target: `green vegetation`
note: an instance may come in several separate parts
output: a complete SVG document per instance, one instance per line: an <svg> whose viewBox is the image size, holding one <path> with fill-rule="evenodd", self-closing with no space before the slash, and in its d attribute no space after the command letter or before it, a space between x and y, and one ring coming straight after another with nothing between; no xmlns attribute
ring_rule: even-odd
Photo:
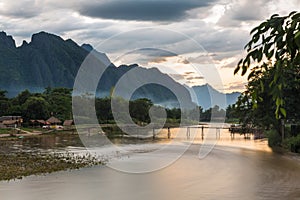
<svg viewBox="0 0 300 200"><path fill-rule="evenodd" d="M30 119L48 119L52 114L62 120L69 119L72 115L72 110L71 103L72 99L71 94L72 90L64 88L46 88L45 92L41 93L30 93L27 89L15 97L10 99L5 96L5 91L0 91L1 111L1 116L6 115L10 115L23 116L25 124L29 122Z"/></svg>
<svg viewBox="0 0 300 200"><path fill-rule="evenodd" d="M15 133L15 130L7 128L1 128L0 130L0 134L11 134Z"/></svg>
<svg viewBox="0 0 300 200"><path fill-rule="evenodd" d="M43 93L32 93L27 90L22 92L13 98L7 98L5 95L6 92L0 90L1 115L13 115L22 116L24 120L24 126L28 128L31 119L47 119L52 115L63 121L68 119L72 119L72 90L65 88L53 88L47 87ZM151 122L150 121L149 110L151 107L158 110L165 109L167 114L167 124L181 124L181 109L177 108L165 108L153 104L151 100L144 98L138 99L129 101L129 112L134 122L141 125L145 125ZM214 117L220 118L225 117L225 110L217 106L204 111L201 107L195 106L196 110L184 110L184 114L183 118L187 120L202 121L210 121L212 112L214 113ZM95 103L96 113L100 124L111 124L115 123L111 108L111 98L107 97L105 98L96 98ZM117 104L120 108L120 111L127 105L125 100L121 98L117 99ZM232 115L228 115L227 118L232 118ZM195 117L200 114L200 119ZM230 105L228 109L233 109ZM86 98L82 98L83 102ZM84 108L82 108L84 114Z"/></svg>
<svg viewBox="0 0 300 200"><path fill-rule="evenodd" d="M278 15L274 15L269 19L263 22L251 31L252 38L245 47L247 54L245 58L241 59L234 72L235 74L241 71L242 76L249 72L247 89L242 94L234 107L234 112L243 124L262 128L268 130L269 142L269 146L282 146L286 143L290 146L298 141L298 137L292 138L288 138L289 134L284 131L282 124L299 123L300 117L300 96L299 92L300 86L300 12L293 12L286 16L281 17ZM281 140L285 137L286 141Z"/></svg>

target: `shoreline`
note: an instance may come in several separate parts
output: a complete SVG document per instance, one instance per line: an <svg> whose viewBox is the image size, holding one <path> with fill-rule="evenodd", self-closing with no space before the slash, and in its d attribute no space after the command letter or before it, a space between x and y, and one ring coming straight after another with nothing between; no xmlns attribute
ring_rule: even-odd
<svg viewBox="0 0 300 200"><path fill-rule="evenodd" d="M104 165L104 161L98 161L96 157L93 157L89 154L83 155L76 155L73 153L66 152L64 153L60 153L52 152L54 153L31 152L19 152L15 153L11 153L7 154L0 153L0 160L5 161L0 163L0 181L10 181L18 179L22 179L25 177L33 175L44 175L49 174L54 172L63 171L74 170L82 168L100 165Z"/></svg>
<svg viewBox="0 0 300 200"><path fill-rule="evenodd" d="M24 150L13 149L11 152L7 150L7 146L2 146L2 151L0 150L0 160L5 160L5 162L0 164L0 181L10 181L16 179L20 179L32 175L42 175L54 172L70 170L100 165L105 165L105 161L100 161L93 157L84 158L77 157L73 152L72 156L69 152L65 151L66 156L62 156L62 154L54 154L51 158L51 153L45 154L41 153L44 151L59 149L64 151L66 147L83 147L81 142L79 136L72 131L57 131L50 133L28 135L21 139L17 137L4 137L0 138L0 141L11 147L20 142L24 142L28 140L35 140L39 139L48 142L52 142L52 138L61 138L61 141L54 140L52 148L40 146L36 148L32 148L25 146L29 149L24 148ZM266 141L264 140L257 141L258 146L252 145L257 143L246 140L236 140L235 142L224 140L217 143L215 147L226 148L245 149L255 151L261 151L270 152L263 148L257 148L261 146L266 148ZM122 140L128 143L123 143L123 145L134 144L161 144L169 140L162 139L148 140L138 139L132 140L124 138ZM300 155L283 150L279 152L272 149L271 152L283 156L291 160L300 161ZM195 140L192 145L200 145L203 143ZM53 163L50 168L40 166L49 166L49 163ZM117 138L115 143L118 144L118 140L123 138ZM37 169L32 171L35 167L34 163L36 163Z"/></svg>

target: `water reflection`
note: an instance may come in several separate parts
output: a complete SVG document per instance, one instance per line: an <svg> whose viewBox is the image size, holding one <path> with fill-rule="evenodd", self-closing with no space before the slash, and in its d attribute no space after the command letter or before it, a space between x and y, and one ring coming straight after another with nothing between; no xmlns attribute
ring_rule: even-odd
<svg viewBox="0 0 300 200"><path fill-rule="evenodd" d="M30 151L41 150L58 149L62 149L68 147L68 146L83 147L83 146L78 135L74 134L60 134L52 135L47 135L38 136L30 137L25 137L21 139L16 138L12 139L9 140L5 139L0 140L0 152L5 153L16 151L26 151L26 150Z"/></svg>
<svg viewBox="0 0 300 200"><path fill-rule="evenodd" d="M231 140L227 132L221 132L221 137L214 149L206 158L201 160L197 157L201 140L198 132L195 142L179 160L170 166L161 170L152 173L142 174L129 174L119 172L104 166L95 167L68 172L61 172L43 176L32 176L20 181L4 182L0 182L0 189L1 199L8 200L31 200L46 199L65 200L69 199L76 200L82 199L131 200L139 199L147 200L160 199L197 200L202 199L206 200L211 199L241 199L245 200L276 199L282 199L293 200L300 199L300 165L299 157L293 156L280 155L272 152L266 145L266 141L260 141L246 140L241 136ZM65 139L59 138L53 138L49 141L44 141L42 146L63 144ZM119 159L120 163L129 161L133 158L130 156ZM162 158L170 155L168 154L163 154ZM140 147L147 148L145 144Z"/></svg>

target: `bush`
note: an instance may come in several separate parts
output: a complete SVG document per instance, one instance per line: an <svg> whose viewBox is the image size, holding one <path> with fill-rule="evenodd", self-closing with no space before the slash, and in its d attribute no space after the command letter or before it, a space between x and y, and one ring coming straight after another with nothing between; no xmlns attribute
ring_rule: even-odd
<svg viewBox="0 0 300 200"><path fill-rule="evenodd" d="M281 145L281 137L276 130L270 130L266 132L266 134L268 138L268 145L271 147L276 147Z"/></svg>
<svg viewBox="0 0 300 200"><path fill-rule="evenodd" d="M300 153L300 135L297 135L299 136L289 138L286 140L285 141L285 147L289 149L293 152L298 153Z"/></svg>

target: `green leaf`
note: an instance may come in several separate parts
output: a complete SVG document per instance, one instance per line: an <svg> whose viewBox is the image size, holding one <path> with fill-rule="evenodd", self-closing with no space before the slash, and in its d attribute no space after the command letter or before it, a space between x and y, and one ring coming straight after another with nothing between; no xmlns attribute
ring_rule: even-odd
<svg viewBox="0 0 300 200"><path fill-rule="evenodd" d="M290 17L296 13L297 13L297 11L293 11L289 14L289 18Z"/></svg>
<svg viewBox="0 0 300 200"><path fill-rule="evenodd" d="M254 35L252 39L253 43L254 43L258 42L259 38L259 36L258 35Z"/></svg>
<svg viewBox="0 0 300 200"><path fill-rule="evenodd" d="M294 39L297 46L300 48L300 31L298 31L295 35Z"/></svg>
<svg viewBox="0 0 300 200"><path fill-rule="evenodd" d="M264 92L264 85L261 79L260 82L261 91Z"/></svg>
<svg viewBox="0 0 300 200"><path fill-rule="evenodd" d="M253 28L250 32L250 34L252 34L259 29L261 25L260 26Z"/></svg>
<svg viewBox="0 0 300 200"><path fill-rule="evenodd" d="M281 99L280 98L276 98L276 105L278 108L281 104Z"/></svg>
<svg viewBox="0 0 300 200"><path fill-rule="evenodd" d="M246 71L247 73L247 66L243 65L242 68L242 75L241 73L242 76L245 75Z"/></svg>
<svg viewBox="0 0 300 200"><path fill-rule="evenodd" d="M300 19L300 13L298 13L292 16L292 20L295 20Z"/></svg>
<svg viewBox="0 0 300 200"><path fill-rule="evenodd" d="M267 58L270 59L271 59L274 54L274 49L272 50L267 54Z"/></svg>
<svg viewBox="0 0 300 200"><path fill-rule="evenodd" d="M251 71L251 73L249 74L247 79L249 80L253 77L255 76L255 71Z"/></svg>
<svg viewBox="0 0 300 200"><path fill-rule="evenodd" d="M282 89L282 84L279 84L278 87L279 91L283 90Z"/></svg>
<svg viewBox="0 0 300 200"><path fill-rule="evenodd" d="M271 16L271 19L275 19L274 18L279 16L279 14L275 14Z"/></svg>
<svg viewBox="0 0 300 200"><path fill-rule="evenodd" d="M253 103L253 109L257 109L258 106L257 103Z"/></svg>
<svg viewBox="0 0 300 200"><path fill-rule="evenodd" d="M279 119L279 108L277 108L275 112L276 119Z"/></svg>
<svg viewBox="0 0 300 200"><path fill-rule="evenodd" d="M236 75L234 74L238 73L239 70L240 72L240 66L238 65L235 69L233 74Z"/></svg>
<svg viewBox="0 0 300 200"><path fill-rule="evenodd" d="M262 48L260 48L257 53L257 61L260 62L261 62L261 61L263 57Z"/></svg>
<svg viewBox="0 0 300 200"><path fill-rule="evenodd" d="M272 44L266 43L264 47L264 54L267 54L268 53L270 48Z"/></svg>
<svg viewBox="0 0 300 200"><path fill-rule="evenodd" d="M280 111L282 115L286 118L286 110L284 108L280 108Z"/></svg>

